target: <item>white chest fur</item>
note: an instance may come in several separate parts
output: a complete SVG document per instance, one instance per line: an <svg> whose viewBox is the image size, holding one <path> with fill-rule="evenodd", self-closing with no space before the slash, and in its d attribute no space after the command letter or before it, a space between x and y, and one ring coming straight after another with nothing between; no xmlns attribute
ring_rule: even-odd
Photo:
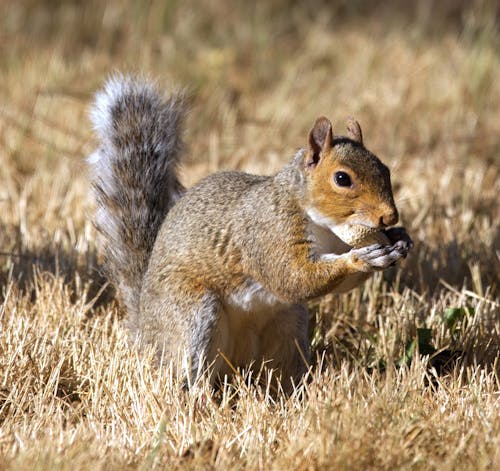
<svg viewBox="0 0 500 471"><path fill-rule="evenodd" d="M330 228L315 223L311 221L308 227L308 231L313 241L313 254L327 260L334 261L336 257L343 255L350 251L351 247L344 242L332 232ZM372 275L368 273L356 273L346 278L334 289L333 293L341 293L349 291L358 286L368 279Z"/></svg>
<svg viewBox="0 0 500 471"><path fill-rule="evenodd" d="M340 255L349 251L351 247L334 234L329 228L311 222L308 226L308 231L313 241L313 249L315 255L327 255L331 254Z"/></svg>
<svg viewBox="0 0 500 471"><path fill-rule="evenodd" d="M253 324L258 328L263 326L269 320L269 316L275 312L284 308L287 305L281 301L257 282L252 279L249 279L228 297L225 305L225 309L231 317L236 317L235 321L239 322L243 321Z"/></svg>

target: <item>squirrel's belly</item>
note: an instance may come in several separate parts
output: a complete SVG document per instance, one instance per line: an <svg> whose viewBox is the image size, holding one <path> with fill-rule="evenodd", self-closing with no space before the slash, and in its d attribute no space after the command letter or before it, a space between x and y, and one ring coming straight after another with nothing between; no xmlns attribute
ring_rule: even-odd
<svg viewBox="0 0 500 471"><path fill-rule="evenodd" d="M287 308L288 304L284 303L254 280L248 279L233 292L224 302L217 328L218 333L217 338L218 348L231 362L234 366L243 367L257 361L263 357L261 338L266 330L267 325L272 321L277 314Z"/></svg>

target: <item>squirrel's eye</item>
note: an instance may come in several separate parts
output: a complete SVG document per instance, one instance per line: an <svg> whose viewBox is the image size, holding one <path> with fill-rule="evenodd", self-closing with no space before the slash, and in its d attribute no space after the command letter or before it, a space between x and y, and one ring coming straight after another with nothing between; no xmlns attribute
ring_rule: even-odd
<svg viewBox="0 0 500 471"><path fill-rule="evenodd" d="M350 176L345 172L341 171L334 173L334 180L337 186L346 187L350 187L352 183L351 180Z"/></svg>

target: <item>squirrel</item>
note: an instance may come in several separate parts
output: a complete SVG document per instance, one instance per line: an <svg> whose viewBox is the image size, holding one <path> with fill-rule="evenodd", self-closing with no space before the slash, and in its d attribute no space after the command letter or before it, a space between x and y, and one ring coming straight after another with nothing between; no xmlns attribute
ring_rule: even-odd
<svg viewBox="0 0 500 471"><path fill-rule="evenodd" d="M264 364L280 374L282 387L289 392L309 369L308 313L304 303L327 293L347 291L360 284L376 271L388 268L407 255L413 243L404 228L391 228L398 220L388 168L364 146L361 128L355 120L348 121L347 136L334 136L331 122L325 117L318 118L309 133L305 147L298 150L281 170L272 176L259 176L236 171L221 171L208 176L189 189L184 188L178 178L178 167L186 147L182 138L187 106L184 93L176 91L165 97L151 81L115 74L96 95L90 115L100 142L98 149L88 158L97 208L94 224L103 237L104 265L127 311L129 331L144 344L153 345L160 360L171 361L177 374L190 381L197 380L210 366L210 382L233 373L235 368L250 368ZM336 229L354 223L386 233L389 243L352 248L336 235Z"/></svg>

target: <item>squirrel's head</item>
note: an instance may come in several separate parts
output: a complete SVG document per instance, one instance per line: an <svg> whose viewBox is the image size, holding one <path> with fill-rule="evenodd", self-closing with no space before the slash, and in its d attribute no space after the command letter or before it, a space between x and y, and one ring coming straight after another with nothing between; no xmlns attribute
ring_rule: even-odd
<svg viewBox="0 0 500 471"><path fill-rule="evenodd" d="M308 191L307 202L307 212L314 222L331 228L343 224L360 224L377 230L396 224L398 220L398 212L395 205L392 192L389 169L373 154L364 147L361 129L357 121L350 119L347 125L347 137L334 136L331 122L326 117L319 117L309 133L307 150L304 155L305 160L304 164Z"/></svg>

